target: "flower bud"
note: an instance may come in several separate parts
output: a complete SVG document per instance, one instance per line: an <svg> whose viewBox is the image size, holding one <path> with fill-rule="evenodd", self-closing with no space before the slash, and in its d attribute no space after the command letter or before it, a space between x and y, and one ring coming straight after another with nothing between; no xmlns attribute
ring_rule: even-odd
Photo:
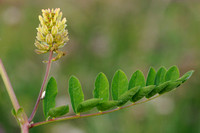
<svg viewBox="0 0 200 133"><path fill-rule="evenodd" d="M69 37L67 35L66 38L65 36L63 40L66 42L70 41L69 40Z"/></svg>
<svg viewBox="0 0 200 133"><path fill-rule="evenodd" d="M63 32L63 36L67 36L68 34L68 30L66 30Z"/></svg>
<svg viewBox="0 0 200 133"><path fill-rule="evenodd" d="M35 49L35 51L38 55L39 54L47 53L49 51L43 50Z"/></svg>
<svg viewBox="0 0 200 133"><path fill-rule="evenodd" d="M60 12L60 14L58 16L57 20L60 21L62 17L62 12Z"/></svg>
<svg viewBox="0 0 200 133"><path fill-rule="evenodd" d="M53 42L53 38L52 34L47 34L46 38L46 42L49 44L52 44Z"/></svg>
<svg viewBox="0 0 200 133"><path fill-rule="evenodd" d="M36 40L34 44L35 44L35 45L38 49L42 49L42 47L40 43L38 43L40 42Z"/></svg>
<svg viewBox="0 0 200 133"><path fill-rule="evenodd" d="M62 37L61 34L56 34L55 37L55 41L58 42L62 41Z"/></svg>
<svg viewBox="0 0 200 133"><path fill-rule="evenodd" d="M42 15L45 21L48 22L49 18L48 20L48 17L44 11L42 14Z"/></svg>
<svg viewBox="0 0 200 133"><path fill-rule="evenodd" d="M58 29L57 26L53 26L51 30L52 35L56 35L58 33Z"/></svg>
<svg viewBox="0 0 200 133"><path fill-rule="evenodd" d="M41 15L39 15L39 20L42 25L46 25L45 24L44 20Z"/></svg>
<svg viewBox="0 0 200 133"><path fill-rule="evenodd" d="M45 25L41 28L43 29L43 33L46 35L49 33L48 29L46 25Z"/></svg>
<svg viewBox="0 0 200 133"><path fill-rule="evenodd" d="M50 23L50 27L54 26L53 25L53 21L51 19Z"/></svg>
<svg viewBox="0 0 200 133"><path fill-rule="evenodd" d="M50 12L49 16L50 20L52 18L52 14Z"/></svg>
<svg viewBox="0 0 200 133"><path fill-rule="evenodd" d="M65 24L67 20L65 19L67 18L63 18L62 23L63 24Z"/></svg>
<svg viewBox="0 0 200 133"><path fill-rule="evenodd" d="M37 35L37 39L40 41L44 41L45 39L45 38L40 31L39 33L38 31Z"/></svg>
<svg viewBox="0 0 200 133"><path fill-rule="evenodd" d="M38 28L36 28L38 32L42 32L42 26L41 28L40 24Z"/></svg>
<svg viewBox="0 0 200 133"><path fill-rule="evenodd" d="M55 10L55 14L57 14L57 16L60 12L60 8L56 8Z"/></svg>

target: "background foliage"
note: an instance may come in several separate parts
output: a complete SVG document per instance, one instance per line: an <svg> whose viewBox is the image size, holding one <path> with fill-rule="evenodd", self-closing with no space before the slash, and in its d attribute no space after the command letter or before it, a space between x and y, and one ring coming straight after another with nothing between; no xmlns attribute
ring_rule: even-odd
<svg viewBox="0 0 200 133"><path fill-rule="evenodd" d="M146 133L160 132L165 133L200 133L200 90L199 73L200 65L199 61L200 53L200 14L200 2L196 0L125 0L53 0L0 0L0 55L5 65L16 93L20 102L23 106L26 112L30 115L36 100L44 74L45 66L41 61L48 57L34 54L34 41L36 34L36 28L39 24L38 17L42 8L60 7L64 15L68 20L68 25L70 40L68 45L63 49L68 52L66 56L53 64L51 74L56 78L58 85L58 95L56 101L56 105L65 105L71 102L68 95L66 98L69 77L73 74L80 79L86 99L92 96L92 92L96 75L101 71L105 73L110 81L116 70L120 68L126 73L129 79L132 73L139 68L146 74L150 66L157 68L162 65L168 67L176 64L180 69L181 75L192 68L196 71L190 80L175 91L167 94L151 102L103 116L62 122L39 127L30 130L31 133L39 132L60 133L85 133L111 133L109 132L121 133L125 132ZM0 79L0 133L9 133L18 131L17 125L10 113L12 107L4 86ZM41 105L35 121L40 121L43 114ZM69 111L73 113L71 106Z"/></svg>

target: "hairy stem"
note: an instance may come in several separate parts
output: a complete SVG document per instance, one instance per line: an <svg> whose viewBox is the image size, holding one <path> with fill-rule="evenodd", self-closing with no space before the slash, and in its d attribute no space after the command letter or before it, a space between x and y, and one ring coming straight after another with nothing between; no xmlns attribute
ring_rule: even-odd
<svg viewBox="0 0 200 133"><path fill-rule="evenodd" d="M13 106L16 112L19 108L20 108L20 106L17 99L12 86L8 76L5 69L3 64L0 58L0 75L1 75L5 85L10 98Z"/></svg>
<svg viewBox="0 0 200 133"><path fill-rule="evenodd" d="M50 70L52 60L53 52L54 51L50 51L49 57L46 69L46 71L42 85L40 91L35 105L31 115L29 118L29 122L31 122L34 117L35 114L37 110L39 103L41 99L42 93L44 89L44 87L48 78L48 77Z"/></svg>
<svg viewBox="0 0 200 133"><path fill-rule="evenodd" d="M157 96L147 99L143 101L134 103L121 107L116 108L111 110L100 112L90 114L76 115L69 116L57 118L52 119L45 121L34 123L30 125L30 128L36 127L42 125L55 122L60 121L75 119L89 117L93 116L97 116L110 113L113 112L123 109L136 105L147 102L160 96L161 95L157 95Z"/></svg>

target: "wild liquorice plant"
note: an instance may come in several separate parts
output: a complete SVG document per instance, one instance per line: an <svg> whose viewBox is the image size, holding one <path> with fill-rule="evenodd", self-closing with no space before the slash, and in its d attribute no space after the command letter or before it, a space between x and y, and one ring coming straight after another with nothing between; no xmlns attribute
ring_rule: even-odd
<svg viewBox="0 0 200 133"><path fill-rule="evenodd" d="M101 72L98 75L95 82L95 86L93 92L93 98L85 100L81 85L79 81L75 76L71 76L69 80L69 92L71 101L71 105L75 114L71 116L65 116L69 111L69 105L64 105L57 108L55 104L55 99L58 92L56 80L52 77L49 80L46 86L46 89L44 90L46 82L47 81L51 65L52 62L57 60L66 54L60 50L68 41L68 32L66 28L66 18L62 18L62 13L59 8L51 9L42 10L42 15L43 16L39 15L39 19L40 23L37 29L37 36L35 42L35 46L38 48L34 51L38 54L49 53L49 57L48 61L44 61L47 65L46 71L42 85L34 108L29 118L19 104L16 97L5 69L1 60L0 61L0 73L5 84L8 93L14 108L13 107L12 113L16 119L21 128L22 133L28 133L30 129L35 127L53 122L80 118L100 115L109 113L149 101L180 86L182 84L189 79L193 72L193 70L186 73L180 78L179 69L175 66L170 67L168 70L164 67L160 67L156 72L154 68L150 67L146 80L142 72L139 70L135 71L129 81L125 73L121 70L116 71L114 75L112 80L111 87L109 86L109 82L105 74ZM38 106L41 101L43 102L43 108L44 116L45 120L40 122L34 122L33 119L37 110ZM84 113L94 108L98 108L98 112L89 114ZM109 97L110 93L109 87L111 90L112 100ZM126 105L125 104L130 101L130 104ZM56 56L52 57L54 53ZM144 100L140 99L144 98Z"/></svg>

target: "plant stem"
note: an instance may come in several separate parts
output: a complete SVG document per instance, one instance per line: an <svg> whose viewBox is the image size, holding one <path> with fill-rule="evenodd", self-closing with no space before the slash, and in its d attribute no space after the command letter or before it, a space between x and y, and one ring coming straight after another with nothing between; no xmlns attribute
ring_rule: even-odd
<svg viewBox="0 0 200 133"><path fill-rule="evenodd" d="M113 112L123 109L136 105L147 102L156 98L160 96L161 95L157 95L157 96L147 99L143 101L134 103L121 107L116 108L111 110L100 112L90 114L76 115L69 116L57 118L52 119L45 121L35 123L31 124L29 128L31 128L46 124L55 122L60 121L75 119L89 117L93 116L97 116L110 113Z"/></svg>
<svg viewBox="0 0 200 133"><path fill-rule="evenodd" d="M29 133L29 125L28 127L29 123L28 125L28 120L27 123L26 123L23 125L21 127L22 132L20 133Z"/></svg>
<svg viewBox="0 0 200 133"><path fill-rule="evenodd" d="M0 75L1 75L5 85L10 98L14 108L16 112L17 112L20 107L20 106L17 99L12 86L8 76L5 69L3 64L0 58ZM22 117L16 118L19 119L23 119L24 122L22 123L20 123L22 133L28 133L29 131L29 124L27 116L24 111Z"/></svg>
<svg viewBox="0 0 200 133"><path fill-rule="evenodd" d="M17 99L12 86L8 76L5 69L3 64L0 58L0 75L1 75L5 85L10 98L13 106L16 112L17 112L17 111L20 107L20 106Z"/></svg>
<svg viewBox="0 0 200 133"><path fill-rule="evenodd" d="M49 57L46 69L46 71L42 85L40 91L35 105L31 115L29 118L29 122L31 122L37 110L39 103L41 99L42 93L44 89L44 87L48 78L48 77L50 70L52 60L53 52L54 51L50 51Z"/></svg>

